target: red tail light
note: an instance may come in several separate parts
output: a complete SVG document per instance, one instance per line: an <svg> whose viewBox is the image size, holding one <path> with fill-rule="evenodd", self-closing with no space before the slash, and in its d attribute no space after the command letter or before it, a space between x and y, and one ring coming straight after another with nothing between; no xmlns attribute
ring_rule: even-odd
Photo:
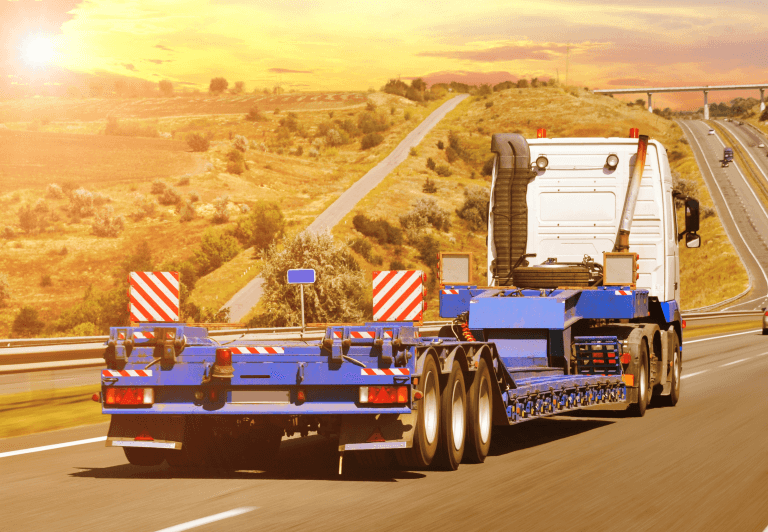
<svg viewBox="0 0 768 532"><path fill-rule="evenodd" d="M304 390L299 389L297 393L297 402L303 402L307 399L306 398Z"/></svg>
<svg viewBox="0 0 768 532"><path fill-rule="evenodd" d="M360 403L385 404L406 404L408 401L408 386L369 386L360 388Z"/></svg>
<svg viewBox="0 0 768 532"><path fill-rule="evenodd" d="M768 310L765 310L767 311L763 314L766 316L768 316Z"/></svg>
<svg viewBox="0 0 768 532"><path fill-rule="evenodd" d="M621 363L627 365L625 364L629 364L631 360L631 354L628 352L624 353L622 353L621 358Z"/></svg>
<svg viewBox="0 0 768 532"><path fill-rule="evenodd" d="M145 431L138 435L133 439L136 441L154 441L154 439L150 434Z"/></svg>
<svg viewBox="0 0 768 532"><path fill-rule="evenodd" d="M215 364L218 366L232 366L232 352L228 349L217 349L215 353Z"/></svg>
<svg viewBox="0 0 768 532"><path fill-rule="evenodd" d="M684 319L682 322L682 328L685 329L686 327L686 322Z"/></svg>
<svg viewBox="0 0 768 532"><path fill-rule="evenodd" d="M106 389L106 398L105 403L108 405L152 405L154 402L154 392L153 388L120 388L110 387Z"/></svg>

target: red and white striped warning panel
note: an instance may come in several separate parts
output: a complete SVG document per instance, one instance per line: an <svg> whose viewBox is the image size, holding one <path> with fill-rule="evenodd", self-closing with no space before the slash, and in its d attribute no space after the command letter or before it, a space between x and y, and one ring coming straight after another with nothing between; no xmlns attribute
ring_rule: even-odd
<svg viewBox="0 0 768 532"><path fill-rule="evenodd" d="M131 272L129 276L130 290L130 321L135 322L177 322L179 318L179 272Z"/></svg>
<svg viewBox="0 0 768 532"><path fill-rule="evenodd" d="M350 338L363 339L371 339L375 338L375 331L350 331Z"/></svg>
<svg viewBox="0 0 768 532"><path fill-rule="evenodd" d="M230 350L233 354L284 354L284 348L280 347L264 346L247 347L243 346L237 347L231 347Z"/></svg>
<svg viewBox="0 0 768 532"><path fill-rule="evenodd" d="M385 376L410 375L409 369L405 368L378 369L371 368L361 368L361 375L375 376Z"/></svg>
<svg viewBox="0 0 768 532"><path fill-rule="evenodd" d="M102 377L151 377L153 373L152 370L110 370L106 369L102 371Z"/></svg>
<svg viewBox="0 0 768 532"><path fill-rule="evenodd" d="M135 339L153 339L154 337L154 333L148 331L142 332L137 331L133 333L134 340Z"/></svg>
<svg viewBox="0 0 768 532"><path fill-rule="evenodd" d="M633 292L632 291L620 290L616 290L615 293L615 295L632 295Z"/></svg>
<svg viewBox="0 0 768 532"><path fill-rule="evenodd" d="M442 290L442 293L446 295L455 295L459 293L460 292L456 289L446 289Z"/></svg>
<svg viewBox="0 0 768 532"><path fill-rule="evenodd" d="M424 279L422 271L404 271L373 271L373 316L375 321L422 321L423 302Z"/></svg>
<svg viewBox="0 0 768 532"><path fill-rule="evenodd" d="M393 332L391 331L384 331L383 335L384 335L385 338L393 338Z"/></svg>

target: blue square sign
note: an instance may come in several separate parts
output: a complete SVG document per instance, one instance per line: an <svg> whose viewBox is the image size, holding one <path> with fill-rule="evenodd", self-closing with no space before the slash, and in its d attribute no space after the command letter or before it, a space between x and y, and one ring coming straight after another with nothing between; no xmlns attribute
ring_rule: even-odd
<svg viewBox="0 0 768 532"><path fill-rule="evenodd" d="M287 278L288 284L311 284L315 282L316 278L316 273L314 269L289 269L287 274Z"/></svg>

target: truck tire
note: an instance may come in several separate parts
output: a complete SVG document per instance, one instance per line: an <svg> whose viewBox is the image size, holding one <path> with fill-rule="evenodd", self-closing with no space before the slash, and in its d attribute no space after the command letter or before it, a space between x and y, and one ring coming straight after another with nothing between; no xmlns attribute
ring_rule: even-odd
<svg viewBox="0 0 768 532"><path fill-rule="evenodd" d="M127 447L123 447L125 455L130 464L140 466L153 466L160 465L165 459L164 449L145 448Z"/></svg>
<svg viewBox="0 0 768 532"><path fill-rule="evenodd" d="M469 390L467 400L467 431L464 455L464 461L470 463L482 463L488 454L491 442L492 428L493 402L490 373L485 359L481 357Z"/></svg>
<svg viewBox="0 0 768 532"><path fill-rule="evenodd" d="M409 468L420 469L426 468L432 463L438 448L440 421L440 397L439 374L435 360L433 356L427 355L417 389L423 396L419 404L412 448L397 451L396 457L401 466Z"/></svg>
<svg viewBox="0 0 768 532"><path fill-rule="evenodd" d="M639 361L635 378L638 389L638 397L637 402L631 404L628 410L630 414L636 417L643 417L645 413L650 400L651 395L648 383L648 349L645 341L640 341L640 352Z"/></svg>
<svg viewBox="0 0 768 532"><path fill-rule="evenodd" d="M168 450L166 453L166 462L173 468L199 467L204 465L205 460L207 443L205 439L207 435L203 429L203 421L199 418L202 416L187 416L181 450Z"/></svg>
<svg viewBox="0 0 768 532"><path fill-rule="evenodd" d="M467 407L465 382L462 368L458 362L454 362L450 373L441 394L440 442L439 444L437 465L440 469L452 471L458 469L464 453L465 444Z"/></svg>
<svg viewBox="0 0 768 532"><path fill-rule="evenodd" d="M589 286L590 273L586 267L574 265L564 265L552 264L554 265L523 267L519 267L513 270L513 283L516 287L527 288L556 288L562 286Z"/></svg>
<svg viewBox="0 0 768 532"><path fill-rule="evenodd" d="M679 399L681 388L681 375L682 367L680 354L679 341L676 334L674 334L674 338L672 356L672 369L670 377L671 383L669 395L661 397L662 403L667 406L675 406Z"/></svg>

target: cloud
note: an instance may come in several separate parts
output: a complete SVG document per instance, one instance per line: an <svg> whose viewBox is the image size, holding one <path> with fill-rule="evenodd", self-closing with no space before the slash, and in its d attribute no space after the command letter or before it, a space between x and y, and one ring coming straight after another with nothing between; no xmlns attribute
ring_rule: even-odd
<svg viewBox="0 0 768 532"><path fill-rule="evenodd" d="M472 50L456 50L421 52L415 55L423 57L436 57L483 62L492 62L522 60L542 60L547 61L560 58L568 52L572 54L581 53L594 49L607 47L609 43L600 43L586 42L569 45L562 43L544 43L522 42L521 43L509 44L482 49Z"/></svg>
<svg viewBox="0 0 768 532"><path fill-rule="evenodd" d="M268 69L269 72L278 73L302 73L310 74L314 72L310 71L294 70L289 69L279 68L272 68Z"/></svg>
<svg viewBox="0 0 768 532"><path fill-rule="evenodd" d="M137 70L133 64L129 63L123 63L122 66L128 70L136 72Z"/></svg>
<svg viewBox="0 0 768 532"><path fill-rule="evenodd" d="M175 51L163 45L157 44L159 45L155 45L155 48L166 51Z"/></svg>
<svg viewBox="0 0 768 532"><path fill-rule="evenodd" d="M612 79L607 82L608 85L642 85L646 84L650 81L645 78L622 78L618 79Z"/></svg>
<svg viewBox="0 0 768 532"><path fill-rule="evenodd" d="M505 71L485 72L466 71L441 71L419 76L405 78L402 79L413 79L419 77L429 85L455 82L473 85L489 84L494 85L501 82L510 81L517 81L518 77L511 74Z"/></svg>
<svg viewBox="0 0 768 532"><path fill-rule="evenodd" d="M148 59L147 61L160 65L160 64L172 62L172 60L166 60L152 59Z"/></svg>

